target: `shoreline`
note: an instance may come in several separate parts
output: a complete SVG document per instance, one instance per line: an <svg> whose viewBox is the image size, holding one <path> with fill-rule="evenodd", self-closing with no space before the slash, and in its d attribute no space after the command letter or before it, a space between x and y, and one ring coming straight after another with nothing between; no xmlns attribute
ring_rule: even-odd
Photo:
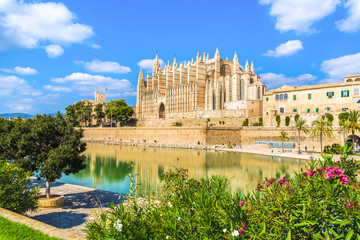
<svg viewBox="0 0 360 240"><path fill-rule="evenodd" d="M117 141L111 139L83 139L84 142L89 143L101 143L111 145L139 146L149 147L170 148L184 149L205 150L226 151L231 152L235 152L255 154L277 157L282 157L296 159L306 160L310 160L322 157L319 153L305 152L299 154L293 151L297 150L293 150L283 149L288 152L281 153L281 149L276 148L268 149L260 148L254 145L252 146L246 146L229 148L225 145L201 145L179 144L150 143L133 142ZM334 160L340 160L340 155L334 155Z"/></svg>

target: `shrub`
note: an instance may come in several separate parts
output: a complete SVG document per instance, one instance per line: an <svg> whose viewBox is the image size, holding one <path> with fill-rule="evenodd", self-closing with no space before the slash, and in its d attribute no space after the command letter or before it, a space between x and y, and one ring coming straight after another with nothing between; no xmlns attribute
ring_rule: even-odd
<svg viewBox="0 0 360 240"><path fill-rule="evenodd" d="M278 126L279 128L281 121L281 119L280 115L276 115L277 128Z"/></svg>
<svg viewBox="0 0 360 240"><path fill-rule="evenodd" d="M299 114L296 114L294 117L295 123L299 118L300 117Z"/></svg>
<svg viewBox="0 0 360 240"><path fill-rule="evenodd" d="M327 118L329 122L333 122L333 118L334 118L332 114L330 113L325 113L325 115Z"/></svg>
<svg viewBox="0 0 360 240"><path fill-rule="evenodd" d="M0 161L0 207L7 209L14 212L22 214L29 210L35 210L37 207L37 202L39 195L39 189L36 187L32 189L28 189L28 185L30 181L31 172L26 172L21 168L16 166L15 164L3 161Z"/></svg>
<svg viewBox="0 0 360 240"><path fill-rule="evenodd" d="M339 121L343 121L348 119L349 113L347 112L343 112L338 115Z"/></svg>
<svg viewBox="0 0 360 240"><path fill-rule="evenodd" d="M332 150L332 149L330 145L328 145L324 147L324 152L329 154L334 152Z"/></svg>
<svg viewBox="0 0 360 240"><path fill-rule="evenodd" d="M174 126L178 126L179 127L183 126L182 122L175 122Z"/></svg>
<svg viewBox="0 0 360 240"><path fill-rule="evenodd" d="M289 126L290 122L290 118L291 117L287 116L285 118L285 125L288 126Z"/></svg>
<svg viewBox="0 0 360 240"><path fill-rule="evenodd" d="M230 144L228 144L228 148L232 149L234 147Z"/></svg>
<svg viewBox="0 0 360 240"><path fill-rule="evenodd" d="M243 121L242 126L249 126L249 119L247 118Z"/></svg>
<svg viewBox="0 0 360 240"><path fill-rule="evenodd" d="M259 126L263 126L263 117L260 117L259 120Z"/></svg>
<svg viewBox="0 0 360 240"><path fill-rule="evenodd" d="M335 143L333 144L332 144L331 148L333 153L341 153L342 152L342 148L340 144L336 143Z"/></svg>

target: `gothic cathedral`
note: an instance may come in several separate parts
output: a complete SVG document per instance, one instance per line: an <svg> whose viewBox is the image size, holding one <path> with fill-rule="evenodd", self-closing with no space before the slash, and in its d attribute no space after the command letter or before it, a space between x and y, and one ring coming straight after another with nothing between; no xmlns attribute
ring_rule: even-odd
<svg viewBox="0 0 360 240"><path fill-rule="evenodd" d="M217 48L214 58L210 59L208 54L204 53L203 57L197 54L196 61L186 61L178 66L175 58L171 67L169 63L162 69L157 54L154 63L152 77L148 74L145 81L141 68L138 80L137 93L136 113L138 119L153 119L160 118L167 119L190 118L233 117L254 117L261 116L262 112L262 98L267 86L260 82L260 76L255 74L253 63L250 68L247 60L244 68L240 67L236 52L232 61L221 59Z"/></svg>

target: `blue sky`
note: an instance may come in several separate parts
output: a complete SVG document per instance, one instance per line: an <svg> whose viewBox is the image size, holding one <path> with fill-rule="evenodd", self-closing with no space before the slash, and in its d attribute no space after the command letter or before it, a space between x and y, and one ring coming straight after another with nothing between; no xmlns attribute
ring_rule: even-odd
<svg viewBox="0 0 360 240"><path fill-rule="evenodd" d="M103 93L107 87L108 100L123 98L131 105L136 104L136 87L140 64L149 74L156 51L164 63L176 57L178 63L196 57L197 51L209 53L210 57L214 57L215 49L219 48L221 58L232 59L236 50L241 65L245 65L247 59L254 62L256 72L267 85L268 90L279 87L285 84L299 86L343 81L343 76L360 73L360 0L280 0L168 1L123 1L119 0L93 1L86 0L36 1L0 0L0 113L23 112L32 114L52 113L59 110L63 112L65 107L82 99L93 99L96 87Z"/></svg>

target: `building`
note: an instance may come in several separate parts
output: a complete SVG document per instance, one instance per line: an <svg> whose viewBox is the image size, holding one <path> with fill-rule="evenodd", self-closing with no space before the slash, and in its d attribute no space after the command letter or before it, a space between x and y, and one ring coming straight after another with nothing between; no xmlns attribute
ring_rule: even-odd
<svg viewBox="0 0 360 240"><path fill-rule="evenodd" d="M300 117L307 120L308 125L321 114L330 113L334 116L333 126L338 126L338 114L353 109L360 110L360 96L359 92L360 86L360 75L352 75L344 78L344 82L329 84L324 84L318 85L297 87L289 86L283 86L277 89L271 90L265 93L263 99L263 118L264 126L276 126L276 115L281 115L281 126L285 126L285 117L289 116L292 120L290 125L294 125L294 115L299 114Z"/></svg>
<svg viewBox="0 0 360 240"><path fill-rule="evenodd" d="M157 54L154 62L152 76L148 74L145 80L141 68L140 71L137 88L137 93L136 114L138 119L166 119L191 118L232 117L254 117L261 116L262 112L262 101L266 88L265 84L260 82L260 77L255 74L253 63L250 68L248 62L246 62L245 69L241 69L236 52L232 61L225 59L221 59L217 49L214 58L210 59L208 54L204 54L201 58L198 52L196 60L186 61L178 66L175 58L171 67L169 63L162 69Z"/></svg>
<svg viewBox="0 0 360 240"><path fill-rule="evenodd" d="M96 106L96 105L101 104L103 105L103 110L105 113L106 101L106 93L102 94L98 92L98 89L96 89L95 94L95 100L85 100L83 99L80 101L86 105L91 105L92 109L92 117L95 113L94 110ZM97 120L94 118L92 118L91 123L91 125L95 125L97 124ZM107 122L107 118L106 115L103 121L103 122ZM76 102L75 103L76 105Z"/></svg>

